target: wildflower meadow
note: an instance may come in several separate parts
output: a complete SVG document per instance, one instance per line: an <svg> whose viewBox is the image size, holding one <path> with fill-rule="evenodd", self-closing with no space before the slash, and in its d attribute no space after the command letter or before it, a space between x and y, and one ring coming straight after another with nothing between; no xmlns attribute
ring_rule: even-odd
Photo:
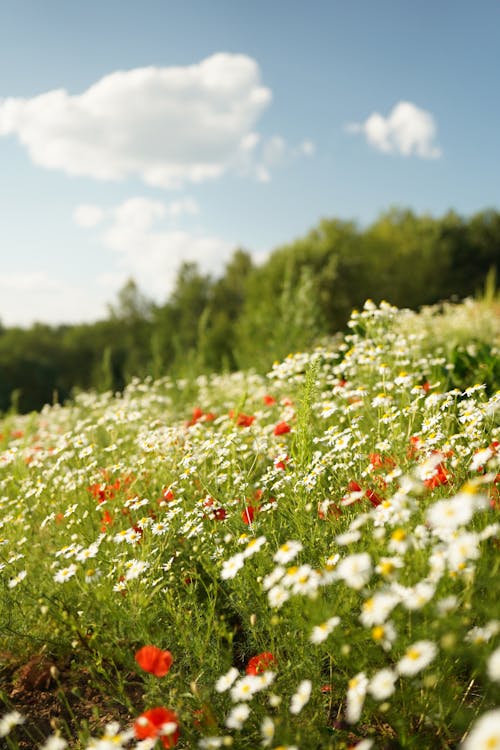
<svg viewBox="0 0 500 750"><path fill-rule="evenodd" d="M423 749L494 750L500 748L500 422L499 315L494 306L472 301L416 313L370 302L352 314L347 335L275 363L266 377L248 371L186 379L135 380L120 393L79 393L66 405L54 404L28 416L8 415L2 420L0 444L0 744L8 749L93 750L232 747L236 750Z"/></svg>

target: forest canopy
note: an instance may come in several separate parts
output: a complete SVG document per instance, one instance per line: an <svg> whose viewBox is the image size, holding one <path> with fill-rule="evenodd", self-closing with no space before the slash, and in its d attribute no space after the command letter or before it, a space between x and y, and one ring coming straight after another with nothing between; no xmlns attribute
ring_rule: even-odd
<svg viewBox="0 0 500 750"><path fill-rule="evenodd" d="M261 372L269 370L274 360L311 346L317 341L344 329L352 309L361 306L367 298L413 309L447 300L459 300L482 291L488 274L495 274L500 256L500 212L488 209L465 219L452 211L439 218L393 208L364 229L351 220L324 219L306 235L271 252L263 264L255 265L249 252L237 248L218 279L202 272L195 263L185 262L180 266L172 293L163 304L153 303L131 278L120 291L106 318L91 324L49 326L38 322L29 328L0 328L0 411L16 410L27 413L54 401L64 402L76 389L121 390L132 377L186 376L204 372L218 372L252 368Z"/></svg>

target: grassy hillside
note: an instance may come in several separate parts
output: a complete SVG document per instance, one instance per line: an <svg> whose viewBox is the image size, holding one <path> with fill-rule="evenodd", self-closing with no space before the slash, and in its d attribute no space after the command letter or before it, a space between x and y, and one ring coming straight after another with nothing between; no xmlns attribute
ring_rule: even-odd
<svg viewBox="0 0 500 750"><path fill-rule="evenodd" d="M0 462L0 698L3 703L0 736L8 748L212 748L314 750L321 748L500 748L500 619L497 584L499 571L500 320L495 305L473 302L415 313L369 302L349 320L350 335L275 364L268 376L240 372L187 380L135 381L120 394L81 393L71 405L47 407L39 414L7 418L2 426Z"/></svg>

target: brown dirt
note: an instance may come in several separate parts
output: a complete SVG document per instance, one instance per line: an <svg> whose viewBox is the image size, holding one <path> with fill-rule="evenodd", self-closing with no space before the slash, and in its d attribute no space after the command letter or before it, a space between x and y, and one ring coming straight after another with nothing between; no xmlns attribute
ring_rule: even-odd
<svg viewBox="0 0 500 750"><path fill-rule="evenodd" d="M67 663L59 662L44 654L37 654L26 661L20 660L11 654L0 652L0 716L11 710L18 710L26 719L25 723L13 730L22 750L35 750L50 734L59 729L66 739L75 738L73 745L77 744L76 738L83 727L87 726L92 734L99 736L105 724L117 720L123 728L131 724L133 717L123 705L109 700L95 686L88 671L84 669L76 670ZM136 675L129 674L130 696L133 703L140 705L142 687L137 681Z"/></svg>

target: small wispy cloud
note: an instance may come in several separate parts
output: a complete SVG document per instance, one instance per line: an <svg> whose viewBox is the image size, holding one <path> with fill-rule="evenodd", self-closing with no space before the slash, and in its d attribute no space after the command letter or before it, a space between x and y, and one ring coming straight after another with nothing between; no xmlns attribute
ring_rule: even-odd
<svg viewBox="0 0 500 750"><path fill-rule="evenodd" d="M170 203L137 195L113 207L101 211L99 225L99 240L102 246L115 255L115 270L101 275L98 279L99 284L115 291L130 277L134 278L147 295L162 303L173 289L180 264L185 260L197 262L202 270L213 273L220 272L234 249L235 244L211 234L180 229L175 226L177 218L184 215L197 215L200 208L194 199L187 197ZM74 211L73 216L76 223L90 230L91 224L80 221L82 216L99 216L99 206L84 205Z"/></svg>
<svg viewBox="0 0 500 750"><path fill-rule="evenodd" d="M372 146L383 153L394 153L406 156L415 156L426 159L436 159L441 157L442 153L441 149L435 142L437 134L437 128L435 120L432 114L410 102L402 101L395 105L386 118L379 113L374 111L363 123L351 123L346 126L347 133L356 134L363 134Z"/></svg>

